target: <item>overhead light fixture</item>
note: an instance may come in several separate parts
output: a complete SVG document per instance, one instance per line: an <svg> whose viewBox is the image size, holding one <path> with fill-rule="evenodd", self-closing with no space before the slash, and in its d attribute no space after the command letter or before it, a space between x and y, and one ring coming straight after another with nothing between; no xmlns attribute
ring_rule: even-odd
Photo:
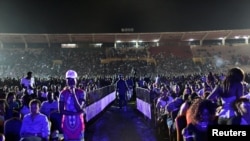
<svg viewBox="0 0 250 141"><path fill-rule="evenodd" d="M77 48L79 46L76 44L70 43L68 44L61 44L61 47L64 48Z"/></svg>
<svg viewBox="0 0 250 141"><path fill-rule="evenodd" d="M236 39L237 39L241 38L238 36L233 37Z"/></svg>
<svg viewBox="0 0 250 141"><path fill-rule="evenodd" d="M243 36L244 39L248 39L250 37L248 36Z"/></svg>

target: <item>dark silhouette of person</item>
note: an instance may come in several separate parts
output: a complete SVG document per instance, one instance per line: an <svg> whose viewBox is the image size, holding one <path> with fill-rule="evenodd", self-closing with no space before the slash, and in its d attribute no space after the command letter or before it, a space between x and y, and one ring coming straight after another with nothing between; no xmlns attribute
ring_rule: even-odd
<svg viewBox="0 0 250 141"><path fill-rule="evenodd" d="M119 108L122 109L122 107L125 107L125 110L127 105L126 95L128 90L128 86L122 75L119 75L119 79L116 83L116 93L118 94L119 98Z"/></svg>
<svg viewBox="0 0 250 141"><path fill-rule="evenodd" d="M5 121L4 126L4 134L6 138L7 141L19 141L21 139L20 135L20 131L22 124L21 114L17 111L13 111L13 117Z"/></svg>

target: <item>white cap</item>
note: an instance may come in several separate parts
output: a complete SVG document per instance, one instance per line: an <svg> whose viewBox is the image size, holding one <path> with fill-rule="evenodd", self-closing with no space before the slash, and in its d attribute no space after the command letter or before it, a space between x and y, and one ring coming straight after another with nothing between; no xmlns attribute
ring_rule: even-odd
<svg viewBox="0 0 250 141"><path fill-rule="evenodd" d="M77 74L76 71L72 70L68 70L66 73L66 78L73 78L73 79L77 78Z"/></svg>
<svg viewBox="0 0 250 141"><path fill-rule="evenodd" d="M48 89L48 87L47 86L43 86L42 89Z"/></svg>

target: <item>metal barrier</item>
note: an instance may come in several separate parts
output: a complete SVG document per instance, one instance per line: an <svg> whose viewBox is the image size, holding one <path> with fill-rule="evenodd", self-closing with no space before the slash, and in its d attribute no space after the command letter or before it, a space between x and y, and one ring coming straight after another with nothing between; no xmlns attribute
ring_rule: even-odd
<svg viewBox="0 0 250 141"><path fill-rule="evenodd" d="M110 86L106 86L86 93L86 106L88 106L100 100L111 93L115 91L115 89L114 85L108 85Z"/></svg>
<svg viewBox="0 0 250 141"><path fill-rule="evenodd" d="M136 90L136 99L137 109L143 114L144 114L145 117L150 120L150 122L155 124L156 126L156 116L157 118L156 114L158 113L155 107L155 101L154 96L153 98L150 92L150 90L143 88L137 87Z"/></svg>
<svg viewBox="0 0 250 141"><path fill-rule="evenodd" d="M86 122L88 122L92 119L96 117L111 103L116 99L116 96L114 90L114 86L112 85L110 85L87 93L86 96L86 106L85 111L86 113L85 118Z"/></svg>
<svg viewBox="0 0 250 141"><path fill-rule="evenodd" d="M151 104L150 97L150 91L148 89L137 87L136 90L136 97L144 101L145 102L149 103L150 104Z"/></svg>

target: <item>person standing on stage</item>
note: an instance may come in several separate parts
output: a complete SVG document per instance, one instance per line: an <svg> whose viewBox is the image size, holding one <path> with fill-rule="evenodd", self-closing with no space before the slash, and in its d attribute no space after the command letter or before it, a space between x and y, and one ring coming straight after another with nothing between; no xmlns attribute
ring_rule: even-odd
<svg viewBox="0 0 250 141"><path fill-rule="evenodd" d="M127 97L128 86L122 75L119 75L119 79L116 84L116 93L118 94L119 98L119 107L121 110L124 105L125 109L127 105L127 101L126 97Z"/></svg>
<svg viewBox="0 0 250 141"><path fill-rule="evenodd" d="M76 71L72 70L68 70L66 73L66 85L67 85L65 89L61 91L59 98L59 111L62 115L62 128L64 136L64 140L67 141L84 141L84 133L85 129L84 118L84 110L85 92L81 89L77 88L77 75Z"/></svg>

